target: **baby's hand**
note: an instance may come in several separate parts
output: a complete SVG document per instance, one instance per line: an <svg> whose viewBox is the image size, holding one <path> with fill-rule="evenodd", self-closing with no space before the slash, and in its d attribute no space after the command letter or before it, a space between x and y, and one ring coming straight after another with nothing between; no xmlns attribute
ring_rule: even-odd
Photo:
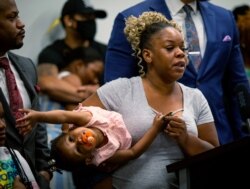
<svg viewBox="0 0 250 189"><path fill-rule="evenodd" d="M92 159L94 158L93 155L90 156L85 159L85 164L87 165L91 165L92 163Z"/></svg>
<svg viewBox="0 0 250 189"><path fill-rule="evenodd" d="M34 110L28 109L20 109L19 111L23 113L24 115L23 117L16 120L16 128L18 129L19 133L19 134L23 135L23 136L27 134L32 130L34 126L36 121L33 115Z"/></svg>
<svg viewBox="0 0 250 189"><path fill-rule="evenodd" d="M166 126L166 121L165 123L166 119L165 121L165 115L159 114L157 114L154 119L153 123L153 127L156 127L158 131L158 132L163 130Z"/></svg>
<svg viewBox="0 0 250 189"><path fill-rule="evenodd" d="M25 185L22 183L20 176L16 176L16 177L13 184L13 189L26 189Z"/></svg>

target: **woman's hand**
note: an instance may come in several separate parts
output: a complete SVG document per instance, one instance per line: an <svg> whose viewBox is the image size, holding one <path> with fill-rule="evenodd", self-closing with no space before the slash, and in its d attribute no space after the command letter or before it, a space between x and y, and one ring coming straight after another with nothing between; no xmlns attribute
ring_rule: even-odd
<svg viewBox="0 0 250 189"><path fill-rule="evenodd" d="M169 136L173 138L180 144L184 144L188 136L186 125L184 121L184 120L179 117L175 116L166 116L165 118L167 123L166 128L165 126L164 132Z"/></svg>

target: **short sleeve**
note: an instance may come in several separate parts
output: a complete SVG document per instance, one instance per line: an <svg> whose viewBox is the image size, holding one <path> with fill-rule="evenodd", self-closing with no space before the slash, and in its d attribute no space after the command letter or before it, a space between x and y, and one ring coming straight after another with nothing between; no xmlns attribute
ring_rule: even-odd
<svg viewBox="0 0 250 189"><path fill-rule="evenodd" d="M129 86L129 80L125 78L121 78L114 80L107 83L101 87L97 90L97 93L101 101L105 107L106 109L115 111L119 110L120 105L121 106L124 95L128 94L127 93L127 90Z"/></svg>
<svg viewBox="0 0 250 189"><path fill-rule="evenodd" d="M201 91L197 89L195 89L195 99L197 99L193 102L195 102L195 107L197 114L197 125L203 124L206 123L213 122L214 120L212 113L206 98L205 97Z"/></svg>

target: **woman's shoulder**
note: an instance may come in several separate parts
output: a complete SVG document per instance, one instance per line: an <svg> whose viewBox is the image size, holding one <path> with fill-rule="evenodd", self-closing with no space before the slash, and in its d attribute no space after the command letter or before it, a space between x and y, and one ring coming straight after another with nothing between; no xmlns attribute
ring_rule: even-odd
<svg viewBox="0 0 250 189"><path fill-rule="evenodd" d="M202 94L202 92L197 88L193 88L185 85L181 83L179 83L180 86L183 92L190 93L198 94Z"/></svg>
<svg viewBox="0 0 250 189"><path fill-rule="evenodd" d="M110 109L118 109L121 104L125 102L126 98L126 102L130 102L135 95L142 90L137 90L141 88L140 86L141 84L140 77L134 77L132 78L119 78L115 80L113 80L103 85L99 88L97 89L97 93L102 102L105 106L106 108L110 106L112 106L112 108L107 108Z"/></svg>
<svg viewBox="0 0 250 189"><path fill-rule="evenodd" d="M200 100L198 99L203 100L205 97L201 91L201 90L197 88L193 88L185 85L181 83L179 83L180 86L182 90L184 97L184 98L188 97L187 98L191 100L191 99L195 99L196 103L197 102Z"/></svg>
<svg viewBox="0 0 250 189"><path fill-rule="evenodd" d="M124 88L127 84L127 86L130 85L130 86L133 85L138 84L138 82L140 78L141 77L138 76L129 78L123 77L121 77L114 80L110 81L104 84L107 85L122 85Z"/></svg>

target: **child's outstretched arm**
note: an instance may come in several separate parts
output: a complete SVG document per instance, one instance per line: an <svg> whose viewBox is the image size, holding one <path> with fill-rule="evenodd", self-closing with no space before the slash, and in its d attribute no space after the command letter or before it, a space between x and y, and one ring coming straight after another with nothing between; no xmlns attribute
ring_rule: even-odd
<svg viewBox="0 0 250 189"><path fill-rule="evenodd" d="M151 144L156 137L159 132L163 130L165 126L164 115L156 115L154 119L152 127L151 126L141 139L130 148L125 150L119 150L106 162L109 162L113 164L122 164L127 162L130 160L138 158L140 155L144 153Z"/></svg>
<svg viewBox="0 0 250 189"><path fill-rule="evenodd" d="M83 126L88 123L92 116L91 113L82 111L82 112L69 111L63 110L55 110L43 112L41 111L37 111L29 109L22 109L18 111L21 111L25 115L21 118L16 120L17 125L17 129L18 128L22 130L26 133L32 130L32 129L35 125L38 122L51 123L60 124L67 123L71 123L77 125L81 125Z"/></svg>

